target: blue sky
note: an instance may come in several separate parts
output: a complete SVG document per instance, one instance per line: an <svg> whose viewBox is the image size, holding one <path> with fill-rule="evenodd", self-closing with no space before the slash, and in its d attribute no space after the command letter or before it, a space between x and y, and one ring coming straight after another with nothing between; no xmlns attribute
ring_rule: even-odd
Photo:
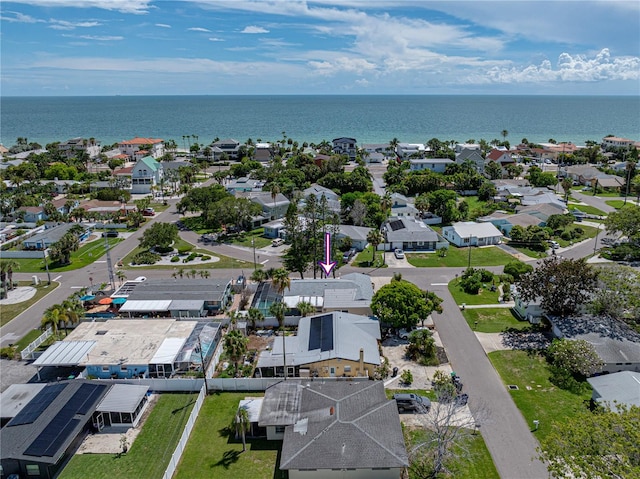
<svg viewBox="0 0 640 479"><path fill-rule="evenodd" d="M157 1L153 0L4 0L0 3L1 91L5 96L79 95L290 94L531 94L640 95L640 1L506 1L300 0Z"/></svg>

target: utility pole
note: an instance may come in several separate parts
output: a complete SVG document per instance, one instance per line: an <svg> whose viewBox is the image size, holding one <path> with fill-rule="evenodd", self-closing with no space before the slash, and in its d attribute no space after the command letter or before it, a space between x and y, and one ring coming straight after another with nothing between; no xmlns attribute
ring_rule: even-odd
<svg viewBox="0 0 640 479"><path fill-rule="evenodd" d="M251 242L252 243L253 253L254 273L257 269L256 256L255 243L255 239L253 236Z"/></svg>
<svg viewBox="0 0 640 479"><path fill-rule="evenodd" d="M48 286L49 285L51 284L51 277L48 264L47 253L46 240L44 237L42 241L43 251L43 255L45 267L47 275Z"/></svg>
<svg viewBox="0 0 640 479"><path fill-rule="evenodd" d="M472 267L471 266L471 240L472 236L470 234L469 237L469 241L468 258L468 268Z"/></svg>
<svg viewBox="0 0 640 479"><path fill-rule="evenodd" d="M112 290L115 290L115 280L112 262L111 263L110 247L107 234L106 222L103 222L104 230L104 240L106 252L109 281L111 286Z"/></svg>

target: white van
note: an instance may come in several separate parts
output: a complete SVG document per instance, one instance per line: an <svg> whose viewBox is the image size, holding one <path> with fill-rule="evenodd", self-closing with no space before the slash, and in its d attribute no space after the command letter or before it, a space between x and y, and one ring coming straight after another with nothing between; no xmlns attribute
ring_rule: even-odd
<svg viewBox="0 0 640 479"><path fill-rule="evenodd" d="M277 247L282 245L284 244L284 240L281 238L277 238L272 241L272 245L273 247Z"/></svg>

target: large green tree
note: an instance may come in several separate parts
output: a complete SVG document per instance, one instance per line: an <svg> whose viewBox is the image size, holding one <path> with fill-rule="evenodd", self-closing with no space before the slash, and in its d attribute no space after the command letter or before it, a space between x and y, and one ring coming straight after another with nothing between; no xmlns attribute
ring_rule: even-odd
<svg viewBox="0 0 640 479"><path fill-rule="evenodd" d="M541 261L536 269L521 276L518 282L518 290L521 297L525 302L531 302L539 300L541 306L549 315L566 316L577 312L582 305L589 300L597 285L598 271L588 264L585 259L563 259L556 256L551 256Z"/></svg>
<svg viewBox="0 0 640 479"><path fill-rule="evenodd" d="M605 227L608 232L614 234L619 233L627 237L631 240L640 241L640 206L628 204L617 211L610 213L605 220Z"/></svg>
<svg viewBox="0 0 640 479"><path fill-rule="evenodd" d="M433 301L427 301L427 294L414 284L404 280L392 280L389 284L385 285L376 292L372 300L371 307L374 314L378 317L381 322L386 323L397 328L410 328L415 326L433 312L439 304L435 305Z"/></svg>
<svg viewBox="0 0 640 479"><path fill-rule="evenodd" d="M145 230L140 240L140 245L142 248L149 249L154 247L167 248L171 246L178 238L178 229L176 225L171 223L161 223L155 223Z"/></svg>
<svg viewBox="0 0 640 479"><path fill-rule="evenodd" d="M640 407L618 404L613 410L607 408L603 410L578 412L552 425L551 430L543 439L539 451L541 459L547 463L551 474L555 477L598 478L640 478L640 455L638 446L640 442Z"/></svg>
<svg viewBox="0 0 640 479"><path fill-rule="evenodd" d="M603 315L626 322L636 329L640 331L640 272L630 267L612 264L603 266L598 268L598 286L587 305L588 309L594 314Z"/></svg>
<svg viewBox="0 0 640 479"><path fill-rule="evenodd" d="M241 331L234 329L227 333L224 338L224 349L229 358L234 364L235 375L239 376L238 364L239 362L247 351L248 339Z"/></svg>

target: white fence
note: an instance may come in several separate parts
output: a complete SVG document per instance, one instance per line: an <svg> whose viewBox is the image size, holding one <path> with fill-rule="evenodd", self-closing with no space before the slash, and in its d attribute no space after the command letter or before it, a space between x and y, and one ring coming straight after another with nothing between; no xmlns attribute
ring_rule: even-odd
<svg viewBox="0 0 640 479"><path fill-rule="evenodd" d="M43 259L44 255L42 250L20 250L18 251L2 251L1 256L5 259Z"/></svg>
<svg viewBox="0 0 640 479"><path fill-rule="evenodd" d="M194 426L206 395L206 386L203 386L198 396L195 404L188 419L182 435L167 467L164 474L163 479L171 479L180 461L182 455L187 445L190 434Z"/></svg>
<svg viewBox="0 0 640 479"><path fill-rule="evenodd" d="M24 360L31 359L35 359L33 352L52 335L52 328L50 327L35 340L31 343L24 349L21 352L21 358Z"/></svg>

